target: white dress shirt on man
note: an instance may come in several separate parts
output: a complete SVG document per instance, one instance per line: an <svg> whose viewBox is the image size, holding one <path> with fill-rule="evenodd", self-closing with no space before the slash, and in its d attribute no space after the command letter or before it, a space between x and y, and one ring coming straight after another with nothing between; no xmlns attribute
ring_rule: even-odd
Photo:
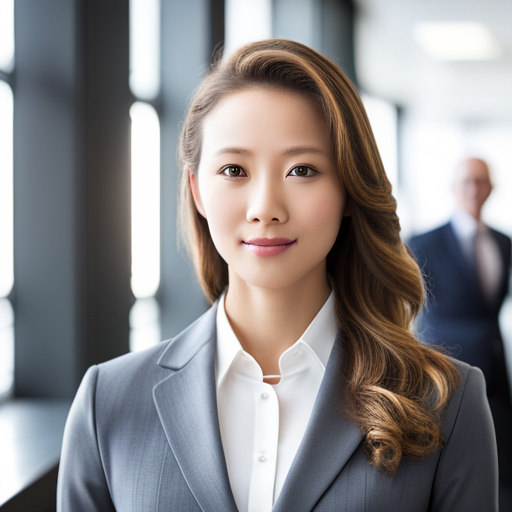
<svg viewBox="0 0 512 512"><path fill-rule="evenodd" d="M478 222L470 215L457 209L454 213L451 222L455 235L458 240L463 252L470 262L474 262L477 275L482 291L487 300L490 302L495 298L499 288L504 270L498 245L489 228L482 221Z"/></svg>
<svg viewBox="0 0 512 512"><path fill-rule="evenodd" d="M277 500L307 427L337 332L333 292L299 340L281 355L279 362L281 378L277 385L265 384L261 368L253 357L244 351L233 330L226 315L224 304L224 294L219 301L216 323L217 332L216 372L219 423L230 483L239 512L269 512Z"/></svg>

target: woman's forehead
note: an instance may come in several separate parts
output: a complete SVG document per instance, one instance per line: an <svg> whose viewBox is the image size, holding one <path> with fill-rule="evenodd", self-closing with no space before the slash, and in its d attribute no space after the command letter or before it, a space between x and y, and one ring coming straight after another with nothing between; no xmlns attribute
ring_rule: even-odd
<svg viewBox="0 0 512 512"><path fill-rule="evenodd" d="M229 94L221 100L204 121L202 129L203 137L203 154L217 155L223 152L225 148L237 148L242 152L248 153L267 148L273 148L277 151L291 153L301 147L313 148L320 152L331 153L331 138L325 118L315 102L300 94L287 91L262 89L250 89Z"/></svg>

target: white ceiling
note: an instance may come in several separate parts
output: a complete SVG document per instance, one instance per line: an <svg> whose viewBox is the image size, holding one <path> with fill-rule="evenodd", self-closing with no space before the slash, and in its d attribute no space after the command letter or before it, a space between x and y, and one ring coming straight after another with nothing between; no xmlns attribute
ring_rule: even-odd
<svg viewBox="0 0 512 512"><path fill-rule="evenodd" d="M427 118L456 120L464 122L501 121L512 121L512 0L357 0L358 16L356 35L356 66L361 87L366 91L406 107L412 114ZM489 61L458 62L436 61L427 56L413 38L414 23L426 21L477 21L485 24L501 45L504 54L499 60Z"/></svg>

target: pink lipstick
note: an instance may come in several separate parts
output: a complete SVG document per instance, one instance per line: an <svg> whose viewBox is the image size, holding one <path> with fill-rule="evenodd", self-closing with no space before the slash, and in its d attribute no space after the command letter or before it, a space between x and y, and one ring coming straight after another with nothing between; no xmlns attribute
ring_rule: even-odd
<svg viewBox="0 0 512 512"><path fill-rule="evenodd" d="M247 249L257 256L262 257L272 257L281 254L291 248L297 241L297 239L294 240L285 238L253 238L255 239L246 240L242 242Z"/></svg>

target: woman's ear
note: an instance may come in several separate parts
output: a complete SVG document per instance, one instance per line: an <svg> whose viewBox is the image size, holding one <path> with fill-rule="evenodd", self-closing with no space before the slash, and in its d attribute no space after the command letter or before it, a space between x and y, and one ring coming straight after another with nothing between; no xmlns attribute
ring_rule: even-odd
<svg viewBox="0 0 512 512"><path fill-rule="evenodd" d="M189 167L188 172L188 177L189 185L194 201L196 207L199 212L202 216L206 218L206 214L200 197L197 176Z"/></svg>

